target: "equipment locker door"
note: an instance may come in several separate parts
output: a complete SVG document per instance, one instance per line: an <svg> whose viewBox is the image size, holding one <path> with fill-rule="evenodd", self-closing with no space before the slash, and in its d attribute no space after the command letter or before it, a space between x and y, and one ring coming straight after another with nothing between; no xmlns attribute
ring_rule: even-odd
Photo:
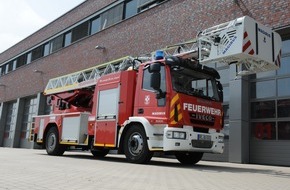
<svg viewBox="0 0 290 190"><path fill-rule="evenodd" d="M112 84L112 85L100 87L98 94L97 101L98 99L97 106L97 110L95 134L95 141L94 145L96 146L109 147L115 147L116 145L117 132L118 112L119 99L120 95L120 91L119 84Z"/></svg>

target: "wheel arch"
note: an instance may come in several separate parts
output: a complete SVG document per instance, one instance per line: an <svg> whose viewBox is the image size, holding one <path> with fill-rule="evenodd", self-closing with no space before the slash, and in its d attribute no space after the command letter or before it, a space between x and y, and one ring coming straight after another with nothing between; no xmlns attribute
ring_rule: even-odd
<svg viewBox="0 0 290 190"><path fill-rule="evenodd" d="M45 126L45 130L43 134L43 139L42 148L45 148L46 141L46 137L48 132L51 128L56 128L58 132L59 135L59 131L56 123L48 123L46 127Z"/></svg>
<svg viewBox="0 0 290 190"><path fill-rule="evenodd" d="M131 128L133 126L137 125L141 127L145 130L146 135L147 136L146 130L144 129L144 125L143 127L142 123L138 122L131 122L129 123L122 128L120 130L120 135L121 133L119 140L118 147L119 145L118 153L120 154L124 154L124 139L126 134L130 127Z"/></svg>
<svg viewBox="0 0 290 190"><path fill-rule="evenodd" d="M153 148L152 147L152 143L151 145L149 138L155 136L153 135L155 130L154 128L149 122L146 118L142 117L130 117L129 120L128 120L124 123L124 127L121 128L119 134L119 141L118 145L119 149L118 148L118 153L124 153L123 146L124 139L125 135L130 127L135 126L133 125L138 125L144 129L147 139L146 138L148 145L149 149Z"/></svg>

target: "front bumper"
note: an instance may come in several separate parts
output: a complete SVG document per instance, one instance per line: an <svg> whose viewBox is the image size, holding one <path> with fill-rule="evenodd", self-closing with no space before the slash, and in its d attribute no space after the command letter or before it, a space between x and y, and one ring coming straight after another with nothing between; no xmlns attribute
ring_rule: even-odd
<svg viewBox="0 0 290 190"><path fill-rule="evenodd" d="M223 153L224 147L224 141L223 143L224 136L222 133L218 133L216 132L212 133L208 133L194 132L192 127L176 128L170 127L166 127L164 130L164 134L163 143L164 151L181 151L196 152L217 153ZM174 136L171 134L177 134ZM178 135L179 132L180 135Z"/></svg>

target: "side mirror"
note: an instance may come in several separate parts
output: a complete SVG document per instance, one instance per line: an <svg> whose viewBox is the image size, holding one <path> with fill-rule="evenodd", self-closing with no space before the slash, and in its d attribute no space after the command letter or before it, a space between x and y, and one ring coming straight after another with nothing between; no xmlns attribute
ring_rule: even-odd
<svg viewBox="0 0 290 190"><path fill-rule="evenodd" d="M217 86L218 90L223 91L223 87L221 83L219 82L221 81L217 81Z"/></svg>
<svg viewBox="0 0 290 190"><path fill-rule="evenodd" d="M154 63L150 64L149 71L151 73L160 73L161 69L161 67L160 63L156 62L158 63Z"/></svg>
<svg viewBox="0 0 290 190"><path fill-rule="evenodd" d="M216 82L217 86L218 94L220 101L223 101L223 87L221 83L219 82L221 81L218 81Z"/></svg>
<svg viewBox="0 0 290 190"><path fill-rule="evenodd" d="M160 90L161 80L161 76L160 72L158 73L159 72L154 72L152 73L151 74L150 85L154 90L158 91Z"/></svg>
<svg viewBox="0 0 290 190"><path fill-rule="evenodd" d="M149 68L149 72L151 73L150 78L150 84L151 88L153 88L156 92L156 98L159 99L163 98L165 97L165 93L160 89L161 87L161 72L160 74L161 68L161 64L157 62L156 63L152 63Z"/></svg>

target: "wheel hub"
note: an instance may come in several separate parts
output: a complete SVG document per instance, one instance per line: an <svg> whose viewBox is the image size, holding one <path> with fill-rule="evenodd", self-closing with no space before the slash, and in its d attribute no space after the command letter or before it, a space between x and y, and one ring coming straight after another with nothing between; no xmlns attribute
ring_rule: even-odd
<svg viewBox="0 0 290 190"><path fill-rule="evenodd" d="M143 148L143 140L142 136L138 133L133 133L135 134L132 134L129 140L128 145L130 153L134 155L138 155L142 152Z"/></svg>
<svg viewBox="0 0 290 190"><path fill-rule="evenodd" d="M48 148L50 149L54 149L56 142L56 137L52 134L51 134L48 139Z"/></svg>

